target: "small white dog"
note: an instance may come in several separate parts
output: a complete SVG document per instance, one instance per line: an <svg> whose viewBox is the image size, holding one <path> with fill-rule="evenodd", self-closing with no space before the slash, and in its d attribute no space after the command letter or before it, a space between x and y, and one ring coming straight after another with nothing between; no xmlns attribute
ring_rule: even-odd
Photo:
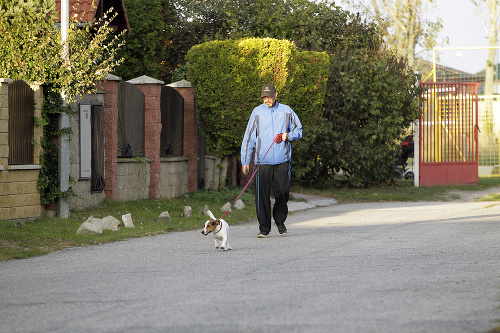
<svg viewBox="0 0 500 333"><path fill-rule="evenodd" d="M228 236L229 226L227 222L222 219L216 219L211 211L207 211L207 213L210 218L205 224L204 228L201 232L202 234L207 235L212 232L216 249L220 248L225 251L228 250L232 250L228 242Z"/></svg>

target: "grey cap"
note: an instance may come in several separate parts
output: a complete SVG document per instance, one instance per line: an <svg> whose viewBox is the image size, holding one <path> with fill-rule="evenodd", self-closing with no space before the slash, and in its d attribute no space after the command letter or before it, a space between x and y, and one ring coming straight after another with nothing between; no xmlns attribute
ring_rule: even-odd
<svg viewBox="0 0 500 333"><path fill-rule="evenodd" d="M266 97L274 97L274 96L276 92L275 86L272 84L266 84L262 87L261 94L261 98Z"/></svg>

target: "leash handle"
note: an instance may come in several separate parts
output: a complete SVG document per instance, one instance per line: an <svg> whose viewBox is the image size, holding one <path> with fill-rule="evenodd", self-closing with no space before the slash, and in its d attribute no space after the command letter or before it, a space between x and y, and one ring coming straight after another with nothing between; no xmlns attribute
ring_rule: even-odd
<svg viewBox="0 0 500 333"><path fill-rule="evenodd" d="M238 199L239 199L246 189L255 175L261 164L259 163L256 169L255 169L247 183L243 189L233 203L233 205L235 204ZM281 137L282 134L278 134L274 139L271 145L262 159L263 161L274 144L275 143L280 143L276 141L278 141L278 137ZM220 219L222 219L228 212L230 208L228 208L224 213Z"/></svg>

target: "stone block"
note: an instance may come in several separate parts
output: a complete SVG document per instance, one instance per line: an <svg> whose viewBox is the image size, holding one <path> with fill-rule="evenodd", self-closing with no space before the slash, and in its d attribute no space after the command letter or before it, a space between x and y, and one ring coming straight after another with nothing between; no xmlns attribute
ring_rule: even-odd
<svg viewBox="0 0 500 333"><path fill-rule="evenodd" d="M208 211L210 211L209 207L207 206L209 205L205 205L202 209L200 213L200 214L204 216L208 216Z"/></svg>
<svg viewBox="0 0 500 333"><path fill-rule="evenodd" d="M35 206L40 204L40 196L38 192L33 193L22 194L8 195L4 195L0 196L2 199L0 202L0 207L16 207L31 206Z"/></svg>
<svg viewBox="0 0 500 333"><path fill-rule="evenodd" d="M168 211L164 211L166 212L163 212L159 215L158 220L160 222L171 222L171 218Z"/></svg>
<svg viewBox="0 0 500 333"><path fill-rule="evenodd" d="M99 219L94 219L93 217L89 217L86 221L81 224L76 233L79 234L97 234L101 235L102 233L102 227L101 220Z"/></svg>
<svg viewBox="0 0 500 333"><path fill-rule="evenodd" d="M186 218L188 218L192 216L192 208L189 206L184 206L181 211L181 212L180 216Z"/></svg>
<svg viewBox="0 0 500 333"><path fill-rule="evenodd" d="M4 120L8 121L9 118L8 105L2 106L2 99L0 95L0 120Z"/></svg>
<svg viewBox="0 0 500 333"><path fill-rule="evenodd" d="M0 220L31 218L40 217L43 211L43 207L40 205L34 205L30 206L26 205L21 207L0 207Z"/></svg>
<svg viewBox="0 0 500 333"><path fill-rule="evenodd" d="M232 203L228 202L223 206L222 206L221 210L222 212L226 212L226 211L230 212L232 211L231 208L231 204Z"/></svg>
<svg viewBox="0 0 500 333"><path fill-rule="evenodd" d="M245 205L241 199L239 199L234 203L233 208L234 208L238 210L244 209L245 207Z"/></svg>
<svg viewBox="0 0 500 333"><path fill-rule="evenodd" d="M128 214L122 215L122 220L125 227L130 227L134 228L136 226L134 226L132 218L130 213L126 213Z"/></svg>
<svg viewBox="0 0 500 333"><path fill-rule="evenodd" d="M102 229L107 230L119 230L121 223L119 220L112 216L107 216L101 220L102 225Z"/></svg>

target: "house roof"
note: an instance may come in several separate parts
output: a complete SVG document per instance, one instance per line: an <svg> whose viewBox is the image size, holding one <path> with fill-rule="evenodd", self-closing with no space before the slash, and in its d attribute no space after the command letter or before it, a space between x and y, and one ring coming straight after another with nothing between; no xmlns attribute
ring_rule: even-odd
<svg viewBox="0 0 500 333"><path fill-rule="evenodd" d="M470 81L475 75L468 73L453 68L438 64L436 64L436 73L438 82L457 82ZM422 79L433 71L433 63L420 58L416 59L417 67L423 76ZM428 78L430 83L433 80L430 76Z"/></svg>
<svg viewBox="0 0 500 333"><path fill-rule="evenodd" d="M130 27L125 7L124 0L69 0L69 14L70 20L74 20L80 23L86 23L91 21L95 18L102 18L103 14L112 7L114 12L118 14L112 22L111 26L118 31L126 30L130 32ZM58 13L58 22L61 22L60 10L61 12L61 0L56 0L56 9Z"/></svg>

